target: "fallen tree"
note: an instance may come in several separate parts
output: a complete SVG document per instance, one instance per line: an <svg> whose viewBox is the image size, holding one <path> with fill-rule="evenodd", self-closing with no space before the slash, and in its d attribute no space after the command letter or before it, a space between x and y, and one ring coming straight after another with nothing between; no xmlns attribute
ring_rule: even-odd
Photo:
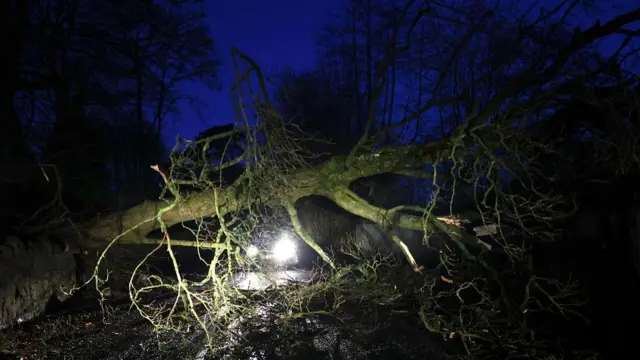
<svg viewBox="0 0 640 360"><path fill-rule="evenodd" d="M257 165L274 168L240 177L232 186L211 188L205 183L206 190L183 197L178 188L182 185L198 185L204 173L214 173L229 166L225 164L202 171L198 179L188 181L171 179L171 175L157 170L167 180L167 187L176 199L169 202L165 200L149 201L122 212L98 218L79 227L76 237L77 243L86 248L101 248L115 239L120 244L157 244L159 240L146 238L151 231L196 219L232 213L262 201L266 205L280 205L289 209L299 199L314 195L327 197L347 211L385 227L396 226L418 230L428 227L455 232L452 226L435 217L425 223L422 215L408 215L405 210L425 210L406 208L382 209L370 205L348 188L356 180L386 173L393 173L432 179L434 184L438 184L438 177L450 174L437 174L439 165L449 161L460 167L476 166L500 146L504 158L493 157L488 167L498 166L519 176L536 176L525 164L507 163L516 158L510 151L526 153L528 149L543 148L547 144L527 144L527 136L513 125L521 120L531 108L543 108L556 99L566 96L589 75L559 83L551 84L559 77L572 56L599 39L618 32L625 26L638 20L640 11L636 10L620 16L603 25L599 23L583 31L576 31L571 40L550 62L538 68L527 69L517 74L503 90L491 97L487 104L468 116L463 123L446 137L429 143L397 145L373 148L376 134L365 134L349 155L334 157L317 166L305 166L305 157L296 155L295 139L287 138L284 120L274 113L267 113L261 121L283 127L272 133L267 141L282 142L280 153L282 160L270 155L270 161L296 162L293 170L285 171L265 160L265 153L272 149L272 145L257 145L237 158L232 163L255 160ZM442 105L459 100L460 95L444 100L430 102L417 111L394 124L394 128L415 120L425 113ZM239 74L242 80L252 71L262 76L257 64L235 49L234 56L251 64L246 74ZM255 184L261 177L272 176L275 170L279 175L264 184ZM539 220L549 218L554 210L549 210L549 214L533 214ZM206 143L224 138L230 134L200 140ZM252 189L243 189L248 177L253 177ZM556 202L555 198L539 206L543 208ZM519 101L518 97L536 91L523 101ZM187 243L175 242L176 246L196 246ZM517 142L524 142L523 148L515 149ZM390 56L404 49L400 48L389 52ZM373 114L367 128L373 128ZM262 87L261 96L266 96L266 87ZM312 246L312 240L299 233ZM592 69L593 76L603 69ZM295 221L295 211L288 211ZM386 79L378 78L381 87ZM197 246L219 246L199 243ZM258 125L254 131L259 131L262 125ZM286 150L295 154L283 154Z"/></svg>
<svg viewBox="0 0 640 360"><path fill-rule="evenodd" d="M435 98L381 131L375 131L375 113L372 109L363 136L348 154L334 156L318 164L313 162L314 156L299 145L297 127L281 117L269 100L265 81L257 64L237 49L232 53L238 77L236 93L254 98L255 124L248 116L250 104L240 108L241 119L231 131L195 141L178 139L169 170L151 163L150 169L163 179L165 190L160 200L148 201L127 210L56 229L51 232L66 243L68 251L80 253L98 248L101 254L91 278L99 291L104 283L100 263L114 246L140 244L153 245L168 252L176 272L172 282L152 274L143 282L134 282L146 259L134 266L128 293L139 312L159 329L180 330L194 322L206 331L209 342L214 345L232 319L248 313L253 300L226 283L236 270L236 264L246 264L244 253L254 232L265 222L266 209L284 214L293 231L333 269L327 279L303 290L281 290L286 310L292 318L321 311L309 309L309 302L323 291L336 295L329 307L338 314L341 303L357 296L401 297L407 289L389 278L390 287L384 287L386 294L374 292L369 287L350 289L346 274L363 273L367 260L353 268L336 265L331 253L319 246L300 220L295 203L308 196L324 196L345 211L388 230L394 227L424 231L426 247L432 233L446 233L456 247L442 252L441 265L447 272L438 276L426 276L421 292L419 317L428 331L461 340L466 354L487 356L487 348L531 354L543 346L527 330L528 313L539 311L540 301L549 302L548 311L579 316L574 307L579 304L575 283L539 278L534 274L531 244L554 239L552 222L571 213L571 200L547 190L553 176L540 167L536 159L551 152L550 146L563 139L535 139L524 122L555 107L556 100L568 96L588 78L603 73L603 68L568 69L575 56L598 39L620 32L627 25L640 21L640 9L575 32L565 46L543 61L512 76L507 85L470 111L460 125L440 139L383 145L379 135L415 123L432 110L468 96L469 88L447 99ZM424 179L430 193L422 205L410 204L389 208L375 206L351 187L356 180L389 173ZM174 248L187 246L211 251L211 258L203 259L209 271L201 280L187 280L181 275ZM229 160L212 162L205 155L211 143L235 134L243 134L243 152ZM403 45L399 39L400 28L395 29L394 41L373 81L379 94L388 80L388 60L408 49L412 26ZM471 219L492 227L490 245L478 239L479 234L467 231L460 225ZM199 220L193 231L197 240L174 239L169 227ZM402 14L409 23L416 23L431 12L410 1ZM144 296L160 289L175 292L175 298L163 305L144 303ZM230 185L219 185L222 171L235 164L244 164L244 172ZM392 237L416 273L424 270L399 237ZM470 199L473 207L463 214L452 210L459 197ZM519 330L508 341L500 339L506 328ZM519 236L515 238L502 231L506 226L518 228ZM512 275L526 280L519 285L508 284ZM177 168L190 168L189 174L178 174ZM160 239L149 236L154 230L161 230ZM254 81L258 84L259 93L250 93ZM503 349L519 342L517 351ZM357 245L347 252L356 257ZM451 318L445 321L439 311L447 313ZM207 225L207 218L214 218L215 225ZM457 298L461 304L444 303ZM468 297L481 299L469 304ZM442 291L439 286L455 286ZM506 326L498 318L510 320ZM347 290L363 292L349 295ZM468 290L474 295L460 295Z"/></svg>

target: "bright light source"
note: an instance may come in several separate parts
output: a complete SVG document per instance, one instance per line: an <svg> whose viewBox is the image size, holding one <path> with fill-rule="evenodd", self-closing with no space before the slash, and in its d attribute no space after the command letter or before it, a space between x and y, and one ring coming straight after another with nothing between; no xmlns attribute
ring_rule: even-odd
<svg viewBox="0 0 640 360"><path fill-rule="evenodd" d="M295 242L291 239L290 235L284 232L280 237L275 243L272 250L273 255L276 260L280 262L285 262L296 259L297 250Z"/></svg>
<svg viewBox="0 0 640 360"><path fill-rule="evenodd" d="M255 245L251 245L247 248L246 253L247 257L252 258L256 257L258 254L258 249Z"/></svg>

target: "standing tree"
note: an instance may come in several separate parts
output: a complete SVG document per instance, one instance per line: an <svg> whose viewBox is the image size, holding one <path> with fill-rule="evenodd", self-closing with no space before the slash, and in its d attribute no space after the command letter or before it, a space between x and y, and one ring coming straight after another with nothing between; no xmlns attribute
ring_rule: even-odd
<svg viewBox="0 0 640 360"><path fill-rule="evenodd" d="M99 157L74 162L75 171L85 163L98 163L104 168L95 172L90 182L102 182L93 192L106 195L104 185L115 189L122 201L102 205L128 207L148 197L157 195L157 180L148 176L146 164L166 157L161 135L167 114L176 112L179 102L197 100L181 89L182 84L199 80L212 89L218 87L217 72L220 64L207 26L203 25L202 1L185 1L161 5L146 1L129 2L125 8L120 2L99 2L74 1L64 5L23 1L18 5L11 5L8 12L18 22L7 22L7 34L32 34L32 36L16 36L14 40L18 60L10 71L15 81L7 81L7 121L2 123L12 126L2 133L13 149L22 149L21 165L9 165L16 160L7 159L2 163L8 166L3 182L18 183L22 173L30 173L30 186L41 187L43 182L42 172L35 164L49 166L70 161L82 148L67 152L72 143L65 144L70 137L77 137L102 153ZM94 128L93 135L78 130L78 126ZM68 175L58 171L62 181Z"/></svg>

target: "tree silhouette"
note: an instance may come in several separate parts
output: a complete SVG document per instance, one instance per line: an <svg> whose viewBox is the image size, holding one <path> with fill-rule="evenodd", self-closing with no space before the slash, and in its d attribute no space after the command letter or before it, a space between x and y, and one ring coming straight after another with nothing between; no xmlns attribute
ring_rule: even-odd
<svg viewBox="0 0 640 360"><path fill-rule="evenodd" d="M164 158L167 151L162 143L162 133L167 114L176 112L179 102L195 100L179 89L184 82L201 81L212 89L218 88L217 70L220 64L207 28L203 23L202 1L186 1L162 5L153 2L136 1L123 4L111 1L99 2L78 1L62 6L32 2L9 5L7 16L16 21L8 21L5 30L12 38L13 67L9 69L4 104L8 128L2 132L9 147L2 154L15 154L3 160L7 167L5 183L19 183L23 173L29 173L29 187L43 188L46 181L36 164L51 166L74 163L74 154L84 153L86 161L80 161L57 174L66 182L66 177L77 177L69 173L91 163L103 169L88 171L84 183L102 183L94 192L103 194L102 208L125 208L158 193L158 180L148 173L148 164ZM84 151L81 145L70 151L80 140L101 154ZM39 203L24 208L24 213L37 210Z"/></svg>

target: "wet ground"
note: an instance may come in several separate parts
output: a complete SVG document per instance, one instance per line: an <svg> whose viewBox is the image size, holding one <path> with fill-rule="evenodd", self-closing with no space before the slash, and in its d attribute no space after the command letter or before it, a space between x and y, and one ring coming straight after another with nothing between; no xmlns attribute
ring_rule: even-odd
<svg viewBox="0 0 640 360"><path fill-rule="evenodd" d="M39 319L0 333L0 342L1 346L0 359L53 359L68 360L165 359L211 360L225 358L221 356L214 356L206 344L203 332L198 330L185 334L166 333L162 334L155 333L150 323L140 317L134 310L129 312L127 306L121 305L114 308L106 323L100 308L87 309L73 314L62 314ZM349 340L339 340L340 331L329 329L322 330L316 325L317 330L311 333L310 348L304 350L304 359L354 359L367 358L365 349ZM303 358L299 351L288 356L278 356L276 351L264 351L264 342L254 352L265 356L252 356L241 350L226 358L263 359L278 359L282 358L297 359ZM239 335L244 331L237 329ZM307 335L297 333L302 337Z"/></svg>
<svg viewBox="0 0 640 360"><path fill-rule="evenodd" d="M203 331L197 330L182 334L170 333L156 333L148 321L140 317L135 309L130 310L127 300L115 301L103 308L95 298L87 295L74 298L55 313L13 327L0 332L0 359L67 359L71 360L160 359L187 359L202 360L222 358L212 356L206 343ZM306 336L311 347L305 351L304 359L349 359L366 358L366 350L346 339L339 341L339 332L329 327L313 324L306 319L307 333L297 332L296 336ZM268 275L250 272L237 275L236 280L238 287L244 290L261 290L273 286L281 286L291 282L305 282L311 279L310 273L298 270L290 270ZM238 327L237 334L244 334L256 330L260 322L268 321L266 317L262 319L249 319L243 324L229 325ZM236 355L228 358L286 358L275 353L269 354L262 350L255 350L265 356ZM287 358L302 358L299 356L288 356Z"/></svg>
<svg viewBox="0 0 640 360"><path fill-rule="evenodd" d="M305 283L312 280L312 274L310 271L300 270L285 270L272 273L273 274L266 274L263 272L244 272L238 273L235 277L236 286L242 290L264 290L271 286L284 286L295 283Z"/></svg>
<svg viewBox="0 0 640 360"><path fill-rule="evenodd" d="M103 312L97 301L86 300L92 304L82 309L75 309L39 318L0 332L0 349L8 359L84 359L89 360L106 359L186 359L193 358L200 347L198 343L203 338L197 334L186 336L176 334L156 334L149 322L139 316L134 310L130 311L126 303L111 304L107 314Z"/></svg>

